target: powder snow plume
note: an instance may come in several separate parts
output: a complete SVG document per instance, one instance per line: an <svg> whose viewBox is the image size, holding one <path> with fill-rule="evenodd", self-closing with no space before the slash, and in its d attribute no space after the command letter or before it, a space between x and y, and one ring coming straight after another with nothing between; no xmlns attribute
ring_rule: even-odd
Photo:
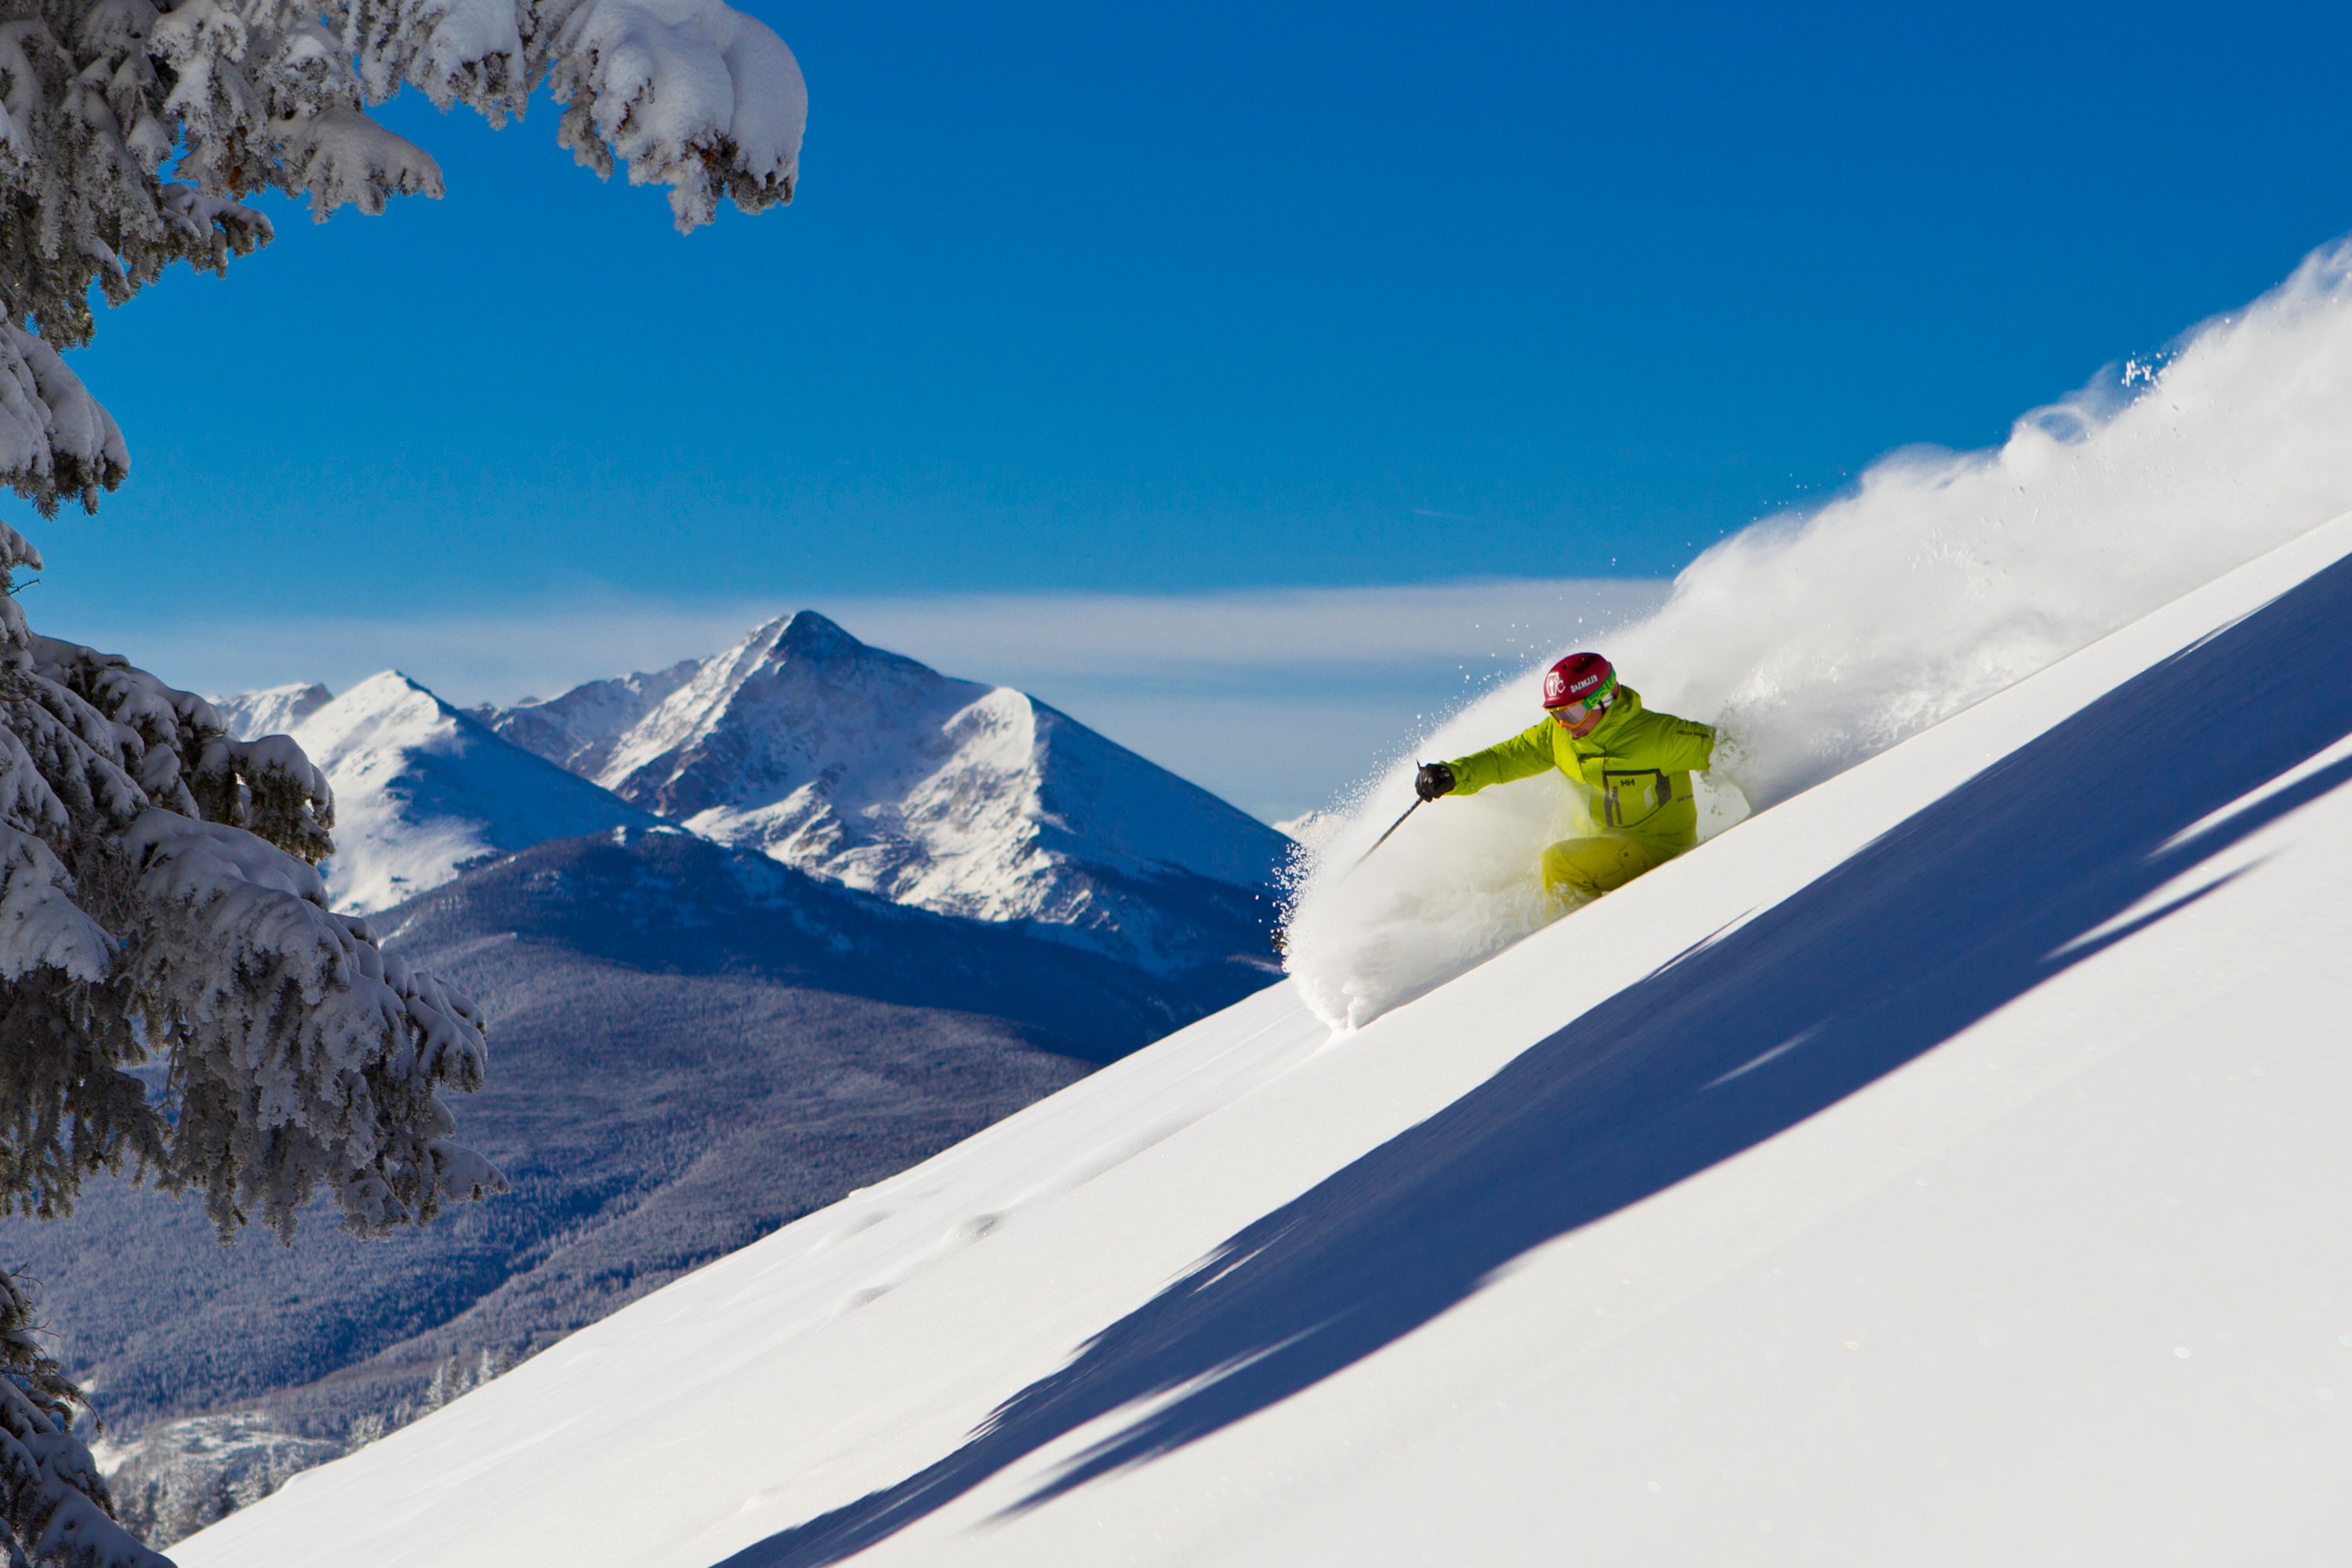
<svg viewBox="0 0 2352 1568"><path fill-rule="evenodd" d="M1882 458L1847 495L1810 511L1769 518L1706 552L1681 574L1664 607L1622 630L1562 629L1610 656L1649 706L1720 725L1733 742L1701 788L1702 836L1809 787L1988 697L2136 618L2352 507L2352 239L2314 253L2287 280L2247 308L2196 327L2155 363L2134 361L2060 403L2025 415L1999 448L1966 453L1914 447ZM1541 845L1588 828L1563 782L1552 775L1425 806L1369 861L1349 869L1412 799L1412 760L1459 756L1524 729L1538 716L1538 664L1424 735L1342 808L1347 821L1297 865L1287 965L1312 1006L1338 1029L1353 1028L1502 950L1549 918L1533 870Z"/></svg>

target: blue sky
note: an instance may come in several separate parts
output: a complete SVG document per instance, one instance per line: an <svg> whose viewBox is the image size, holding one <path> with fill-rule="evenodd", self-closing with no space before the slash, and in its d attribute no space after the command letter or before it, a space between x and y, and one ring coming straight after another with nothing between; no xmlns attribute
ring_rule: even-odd
<svg viewBox="0 0 2352 1568"><path fill-rule="evenodd" d="M190 685L327 676L372 649L466 698L514 697L433 629L511 622L541 644L581 605L669 626L735 607L1062 593L1258 598L1312 652L1318 623L1269 590L1668 575L1726 531L1828 493L1891 447L1993 443L2018 414L2255 294L2352 222L2352 141L2343 134L2341 76L2352 20L2341 6L1850 6L784 5L759 4L802 58L813 104L797 205L678 237L657 193L597 182L554 145L551 111L501 132L406 101L385 116L443 163L450 195L317 227L281 207L278 241L219 280L179 273L118 311L73 363L126 427L134 475L100 513L34 524L51 567L27 605L41 628L111 643ZM374 626L282 670L239 653L238 627L327 620ZM935 657L961 674L1012 679L982 632ZM557 650L596 675L624 643L604 635ZM1233 764L1160 755L1201 775Z"/></svg>

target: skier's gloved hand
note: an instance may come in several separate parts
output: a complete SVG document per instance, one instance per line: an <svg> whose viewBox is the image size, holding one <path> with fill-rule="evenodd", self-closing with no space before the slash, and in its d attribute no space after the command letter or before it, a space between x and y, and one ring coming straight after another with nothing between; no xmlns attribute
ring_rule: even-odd
<svg viewBox="0 0 2352 1568"><path fill-rule="evenodd" d="M1423 801L1433 800L1454 790L1457 782L1448 763L1423 763L1416 775L1415 787L1419 798Z"/></svg>

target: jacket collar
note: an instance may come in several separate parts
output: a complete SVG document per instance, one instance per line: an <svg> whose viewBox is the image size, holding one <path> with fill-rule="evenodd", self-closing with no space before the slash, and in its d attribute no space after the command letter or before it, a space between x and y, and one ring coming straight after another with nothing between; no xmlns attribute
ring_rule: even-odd
<svg viewBox="0 0 2352 1568"><path fill-rule="evenodd" d="M1580 739L1570 737L1576 746L1595 751L1604 751L1611 740L1643 707L1639 693L1621 684L1616 700L1605 712L1603 718L1591 732Z"/></svg>

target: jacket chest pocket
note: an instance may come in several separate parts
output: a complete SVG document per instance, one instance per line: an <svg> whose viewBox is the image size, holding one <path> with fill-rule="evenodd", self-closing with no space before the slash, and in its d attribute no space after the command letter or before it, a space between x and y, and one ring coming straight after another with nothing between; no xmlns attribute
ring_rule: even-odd
<svg viewBox="0 0 2352 1568"><path fill-rule="evenodd" d="M1623 770L1604 768L1601 778L1605 825L1612 827L1629 827L1640 825L1675 799L1670 775L1661 770Z"/></svg>

